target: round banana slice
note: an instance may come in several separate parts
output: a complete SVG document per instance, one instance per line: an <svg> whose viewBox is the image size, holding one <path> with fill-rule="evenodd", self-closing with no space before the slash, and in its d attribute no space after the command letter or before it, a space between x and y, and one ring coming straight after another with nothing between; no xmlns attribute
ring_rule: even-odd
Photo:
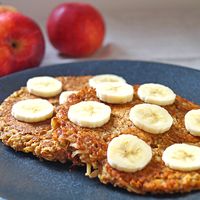
<svg viewBox="0 0 200 200"><path fill-rule="evenodd" d="M96 94L98 98L102 101L107 103L120 104L126 103L132 101L134 93L133 85L132 87L131 85L124 83L102 83L101 85L97 86L96 90Z"/></svg>
<svg viewBox="0 0 200 200"><path fill-rule="evenodd" d="M200 168L200 147L183 143L181 144L174 144L166 148L164 152L163 151L162 160L164 161L165 165L173 169L182 171L186 171L199 170Z"/></svg>
<svg viewBox="0 0 200 200"><path fill-rule="evenodd" d="M27 88L29 92L37 96L43 97L46 98L55 96L59 94L62 90L62 83L58 80L52 77L46 76L40 76L38 77L30 78L27 82Z"/></svg>
<svg viewBox="0 0 200 200"><path fill-rule="evenodd" d="M176 96L175 94L170 88L160 84L151 83L147 83L140 86L138 90L138 95L141 100L147 103L150 103L163 106L168 105L170 105L174 103Z"/></svg>
<svg viewBox="0 0 200 200"><path fill-rule="evenodd" d="M185 118L185 126L188 132L191 132L189 133L195 136L200 136L200 109L196 109L198 110L192 110L186 113Z"/></svg>
<svg viewBox="0 0 200 200"><path fill-rule="evenodd" d="M139 104L131 108L129 116L131 121L132 121L135 126L145 131L150 133L157 134L163 133L169 130L173 123L173 119L166 109L163 108L157 105L147 104L143 103L145 104Z"/></svg>
<svg viewBox="0 0 200 200"><path fill-rule="evenodd" d="M109 164L114 168L121 171L128 172L135 172L144 168L150 161L152 157L152 151L150 146L142 140L135 136L128 134L124 134L117 137L116 137L109 143L107 151L107 159Z"/></svg>
<svg viewBox="0 0 200 200"><path fill-rule="evenodd" d="M82 102L75 104L69 107L68 116L69 120L78 125L82 127L94 128L103 126L105 124L109 121L111 113L111 108L105 104L94 101L82 101Z"/></svg>
<svg viewBox="0 0 200 200"><path fill-rule="evenodd" d="M89 80L89 84L91 87L96 88L99 84L104 83L126 83L126 80L119 76L112 74L101 74L103 75L99 75L95 76Z"/></svg>
<svg viewBox="0 0 200 200"><path fill-rule="evenodd" d="M61 93L59 99L59 104L65 104L63 103L67 102L68 98L71 94L75 94L79 92L77 91L65 91Z"/></svg>
<svg viewBox="0 0 200 200"><path fill-rule="evenodd" d="M30 123L34 122L38 122L46 120L52 117L53 115L54 108L52 104L46 100L42 99L26 99L28 100L23 100L18 102L13 105L11 113L17 120L25 122L30 122Z"/></svg>

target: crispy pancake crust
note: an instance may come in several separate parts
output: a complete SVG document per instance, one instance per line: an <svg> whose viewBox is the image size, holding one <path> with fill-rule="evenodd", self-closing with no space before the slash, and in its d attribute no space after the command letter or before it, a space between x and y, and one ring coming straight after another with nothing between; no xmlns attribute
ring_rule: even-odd
<svg viewBox="0 0 200 200"><path fill-rule="evenodd" d="M111 118L109 122L102 127L93 129L80 127L70 122L67 116L68 110L70 106L79 102L90 100L99 101L93 88L86 87L77 94L70 97L67 103L58 107L56 117L52 119L53 135L54 139L59 143L69 143L72 153L72 158L78 157L76 158L83 163L91 165L94 169L98 168L98 176L101 182L106 184L109 183L126 189L131 192L144 193L148 192L155 193L187 192L193 190L200 189L200 170L189 172L183 172L171 169L165 166L161 158L162 154L166 147L176 143L181 143L183 142L193 144L200 146L200 138L192 135L188 133L184 126L184 116L189 110L200 108L199 106L182 98L177 96L174 105L164 106L175 120L170 130L162 134L155 135L136 128L129 119L129 111L135 104L143 103L136 94L133 101L129 103L120 105L108 104L112 110ZM142 139L152 147L153 153L153 157L151 161L143 170L133 173L129 173L121 172L111 167L107 162L106 156L107 152L107 147L111 139L121 134L130 134L135 135ZM134 86L135 92L137 94L138 85Z"/></svg>
<svg viewBox="0 0 200 200"><path fill-rule="evenodd" d="M16 150L16 151L31 152L37 156L49 160L54 160L52 161L58 160L62 162L66 162L67 158L66 150L57 143L52 139L52 133L48 132L51 128L50 119L42 122L34 123L27 123L21 122L17 120L11 115L11 111L13 104L21 100L32 98L38 98L37 96L33 95L28 92L26 87L22 87L21 89L17 91L12 94L1 104L0 109L0 137L5 145L9 146ZM63 83L63 90L80 90L83 86L87 85L90 76L84 76L82 77L58 77L57 79ZM52 98L47 98L56 108L59 103L59 95Z"/></svg>

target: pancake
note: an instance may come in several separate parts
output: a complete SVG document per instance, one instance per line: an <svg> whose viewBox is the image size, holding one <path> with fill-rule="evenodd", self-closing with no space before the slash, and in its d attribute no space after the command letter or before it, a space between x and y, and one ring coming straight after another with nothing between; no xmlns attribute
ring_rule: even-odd
<svg viewBox="0 0 200 200"><path fill-rule="evenodd" d="M99 128L84 128L76 125L68 119L67 114L70 106L79 102L91 100L94 101L98 101L95 90L89 87L85 87L77 94L69 97L68 102L58 107L56 115L52 120L52 131L53 137L56 142L64 145L67 143L71 149L71 160L75 158L86 165L87 165L87 171L86 175L93 177L97 176L102 183L106 184L110 183L116 186L124 188L131 192L142 193L150 192L153 193L164 193L185 192L200 189L200 170L188 172L182 172L177 170L173 170L164 165L164 163L161 158L164 150L169 146L175 143L181 143L183 142L193 144L200 146L200 138L189 134L185 128L184 123L184 117L187 112L192 109L199 109L199 106L177 95L174 105L163 106L170 113L173 118L174 122L170 130L162 134L155 135L136 128L129 119L129 112L132 107L137 104L143 103L136 94L133 100L129 103L117 105L115 104L108 104L112 110L110 121L106 124ZM107 161L107 149L109 142L120 134L131 134L139 137L151 146L153 153L153 157L151 161L143 170L131 173L122 172L111 167ZM135 92L137 94L138 85L134 86Z"/></svg>
<svg viewBox="0 0 200 200"><path fill-rule="evenodd" d="M37 97L30 94L25 87L15 92L4 101L0 107L0 136L4 144L18 151L22 151L28 153L32 153L38 157L53 161L59 161L63 163L70 159L76 165L82 164L87 166L87 170L86 174L91 178L98 177L101 182L105 184L110 184L127 189L129 191L143 194L147 192L156 193L163 193L186 192L200 189L200 170L188 172L182 172L177 170L173 170L165 166L161 158L164 150L169 146L175 143L185 143L194 144L200 147L200 138L189 134L185 128L184 123L184 117L187 112L192 109L199 109L200 106L193 103L179 96L177 96L174 104L169 106L163 106L170 113L173 118L174 122L170 130L162 134L155 135L136 128L129 119L129 111L135 105L143 103L136 94L131 102L124 104L108 104L112 110L111 118L108 123L99 128L84 128L76 125L68 119L67 114L70 106L82 101L100 101L96 96L95 89L88 87L88 80L90 76L85 77L59 77L63 84L63 90L80 90L78 94L71 95L66 103L62 105L58 105L58 96L48 99L55 107L55 111L56 115L50 120L38 123L24 123L19 121L12 117L11 112L12 105L16 102L24 99L35 98ZM131 134L139 137L151 146L153 153L153 157L150 163L142 170L132 173L122 172L111 167L107 161L107 149L110 141L121 134ZM134 86L135 93L137 93L138 85Z"/></svg>
<svg viewBox="0 0 200 200"><path fill-rule="evenodd" d="M17 120L11 115L11 111L13 104L21 100L36 98L38 97L29 93L26 87L22 87L20 90L16 91L4 100L0 107L0 137L2 141L5 145L9 146L17 151L21 151L27 153L31 152L38 157L53 161L57 160L61 162L66 162L67 158L67 154L66 153L61 146L52 139L52 135L48 132L51 128L50 123L51 119L41 122L33 123L29 123L21 122ZM63 83L63 90L79 90L88 83L90 76L74 77L58 77L57 79ZM59 95L52 98L46 99L53 104L56 108L59 103Z"/></svg>

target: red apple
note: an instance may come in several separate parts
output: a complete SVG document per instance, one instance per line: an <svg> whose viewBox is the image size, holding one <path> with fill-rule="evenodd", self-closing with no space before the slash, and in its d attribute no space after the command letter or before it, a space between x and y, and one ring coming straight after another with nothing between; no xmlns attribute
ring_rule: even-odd
<svg viewBox="0 0 200 200"><path fill-rule="evenodd" d="M105 32L105 27L103 18L100 14L95 8L88 4L80 3L63 3L54 9L50 15L47 22L47 28L49 39L53 46L57 49L63 54L68 56L77 57L87 56L95 52L102 44L104 38Z"/></svg>
<svg viewBox="0 0 200 200"><path fill-rule="evenodd" d="M28 68L34 67L39 65L44 55L45 47L44 39L41 31L38 25L31 19L25 16L18 12L4 12L0 14L0 76L2 76L14 72Z"/></svg>

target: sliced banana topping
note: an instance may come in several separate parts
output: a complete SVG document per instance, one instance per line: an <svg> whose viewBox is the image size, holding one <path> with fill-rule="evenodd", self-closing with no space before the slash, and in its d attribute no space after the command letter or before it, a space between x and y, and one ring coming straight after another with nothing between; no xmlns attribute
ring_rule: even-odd
<svg viewBox="0 0 200 200"><path fill-rule="evenodd" d="M46 98L55 96L59 94L62 90L62 83L58 80L52 77L46 76L40 76L38 77L30 78L27 82L27 88L29 92L37 96L44 97Z"/></svg>
<svg viewBox="0 0 200 200"><path fill-rule="evenodd" d="M109 121L111 113L111 108L105 104L94 101L82 101L82 102L75 104L69 107L68 116L69 120L78 125L82 127L94 128L103 126L105 124Z"/></svg>
<svg viewBox="0 0 200 200"><path fill-rule="evenodd" d="M163 153L162 160L164 161L165 165L173 169L183 171L189 171L196 170L200 169L200 147L192 145L181 143L183 144L174 144L166 148L164 152Z"/></svg>
<svg viewBox="0 0 200 200"><path fill-rule="evenodd" d="M99 99L104 102L116 104L121 104L126 103L132 101L134 93L133 85L132 87L131 85L124 83L102 83L96 87L96 94Z"/></svg>
<svg viewBox="0 0 200 200"><path fill-rule="evenodd" d="M63 104L67 102L68 98L71 94L75 94L79 92L77 91L65 91L61 93L59 99L59 104Z"/></svg>
<svg viewBox="0 0 200 200"><path fill-rule="evenodd" d="M143 103L145 104L140 104L136 105L132 108L131 108L129 116L131 121L132 121L135 126L145 131L150 133L157 134L163 133L169 130L172 125L173 121L173 119L166 109L163 108L157 105L147 104Z"/></svg>
<svg viewBox="0 0 200 200"><path fill-rule="evenodd" d="M119 76L112 74L101 74L103 75L99 75L95 76L89 80L89 84L91 87L96 88L99 84L104 83L126 83L126 80Z"/></svg>
<svg viewBox="0 0 200 200"><path fill-rule="evenodd" d="M46 100L42 99L26 99L28 100L23 100L18 102L13 105L11 113L16 119L25 122L38 122L46 120L52 117L53 115L54 108L52 104Z"/></svg>
<svg viewBox="0 0 200 200"><path fill-rule="evenodd" d="M107 151L107 159L109 164L114 168L121 171L128 172L135 172L144 168L150 161L152 157L152 151L150 146L142 140L135 136L128 134L124 134L117 137L116 137L109 143Z"/></svg>
<svg viewBox="0 0 200 200"><path fill-rule="evenodd" d="M170 105L174 103L176 96L175 94L170 88L160 84L151 83L147 83L140 86L138 90L138 95L141 100L147 103L150 103L164 106L166 105Z"/></svg>
<svg viewBox="0 0 200 200"><path fill-rule="evenodd" d="M189 133L195 136L200 136L200 109L196 109L198 110L192 110L186 113L185 118L185 126L188 132L191 132Z"/></svg>

